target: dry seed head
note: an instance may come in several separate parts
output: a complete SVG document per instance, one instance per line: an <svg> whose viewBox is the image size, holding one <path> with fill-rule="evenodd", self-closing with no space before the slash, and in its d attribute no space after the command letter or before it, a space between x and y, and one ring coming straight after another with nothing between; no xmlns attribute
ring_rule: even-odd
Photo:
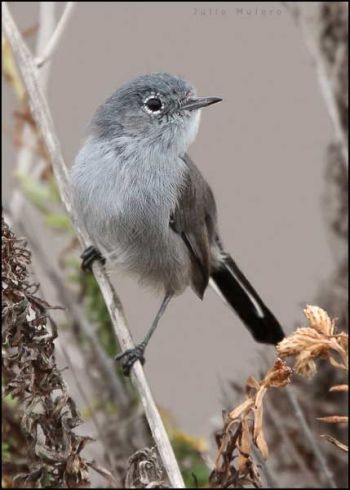
<svg viewBox="0 0 350 490"><path fill-rule="evenodd" d="M312 378L316 373L316 364L312 358L311 357L310 352L306 351L305 351L303 352L302 352L297 356L294 368L297 373L307 378Z"/></svg>
<svg viewBox="0 0 350 490"><path fill-rule="evenodd" d="M316 330L320 333L329 336L334 334L334 330L335 326L334 321L332 321L326 311L319 307L311 305L307 305L305 309L304 308L304 313L309 322L310 327Z"/></svg>
<svg viewBox="0 0 350 490"><path fill-rule="evenodd" d="M283 387L290 383L290 378L292 373L292 369L281 359L277 358L273 366L267 373L262 383L263 386L268 387Z"/></svg>

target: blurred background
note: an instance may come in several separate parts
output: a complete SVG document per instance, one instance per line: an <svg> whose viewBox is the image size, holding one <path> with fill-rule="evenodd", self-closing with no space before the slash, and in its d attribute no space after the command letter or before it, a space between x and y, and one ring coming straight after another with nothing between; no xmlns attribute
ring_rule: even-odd
<svg viewBox="0 0 350 490"><path fill-rule="evenodd" d="M217 203L221 233L227 249L288 332L305 323L302 309L322 296L325 305L335 304L327 292L340 267L344 267L344 233L336 234L332 227L334 195L338 196L338 186L329 192L329 183L335 179L329 170L330 144L334 139L334 130L320 86L316 68L293 8L276 2L194 2L178 3L78 2L47 68L47 97L65 160L70 167L84 139L86 127L96 108L125 81L143 73L163 70L192 81L200 95L223 97L222 103L203 112L198 136L189 153L213 188ZM190 289L171 303L148 349L145 371L157 403L168 421L200 444L207 444L211 455L215 448L213 434L222 424L222 408L233 407L239 398L233 386L243 386L247 377L264 371L274 357L274 348L256 344L240 321L209 288L202 303ZM18 99L10 83L3 77L3 126L2 175L3 207L10 210L16 192L21 194L17 221L24 221L38 244L28 236L28 246L33 252L33 269L49 304L63 304L54 281L50 281L43 262L43 253L59 277L78 276L77 260L80 250L72 245L74 234L51 216L51 194L41 195L42 189L34 186L35 170L28 171L29 178L18 176L17 158L21 148L18 135L25 123L19 115ZM60 331L56 343L58 365L71 367L62 373L80 410L87 415L86 402L76 381L87 387L93 384L86 361L71 330L68 310L54 313ZM111 277L123 304L134 340L143 339L161 300L129 278L114 272ZM37 32L40 27L39 2L10 2L10 9L30 48L35 52ZM93 301L94 285L85 278L84 293ZM90 304L91 321L99 322L98 306ZM65 3L56 2L54 18L59 19ZM98 443L92 443L88 449L97 459L100 452ZM347 176L337 172L335 180L346 186ZM87 398L93 406L97 398L86 388ZM94 433L92 421L84 424L86 433ZM110 333L102 333L102 345L108 345ZM42 180L46 180L45 167L38 171ZM29 236L19 225L19 235ZM336 305L334 315L343 318ZM77 284L67 284L67 288L77 289ZM111 356L117 351L110 342Z"/></svg>

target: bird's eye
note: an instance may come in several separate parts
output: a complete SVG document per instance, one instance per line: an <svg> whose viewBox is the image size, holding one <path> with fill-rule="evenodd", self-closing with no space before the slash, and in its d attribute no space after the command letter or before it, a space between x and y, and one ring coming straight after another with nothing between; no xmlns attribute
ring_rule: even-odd
<svg viewBox="0 0 350 490"><path fill-rule="evenodd" d="M161 100L157 97L151 97L145 102L145 106L148 111L153 112L158 112L162 109L163 105Z"/></svg>

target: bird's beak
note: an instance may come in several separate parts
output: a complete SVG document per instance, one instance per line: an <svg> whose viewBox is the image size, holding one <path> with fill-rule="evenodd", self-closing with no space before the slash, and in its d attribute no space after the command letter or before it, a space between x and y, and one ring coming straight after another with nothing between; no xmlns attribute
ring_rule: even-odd
<svg viewBox="0 0 350 490"><path fill-rule="evenodd" d="M214 104L223 100L223 99L216 97L193 97L195 98L188 99L184 105L180 107L180 110L193 110L198 109Z"/></svg>

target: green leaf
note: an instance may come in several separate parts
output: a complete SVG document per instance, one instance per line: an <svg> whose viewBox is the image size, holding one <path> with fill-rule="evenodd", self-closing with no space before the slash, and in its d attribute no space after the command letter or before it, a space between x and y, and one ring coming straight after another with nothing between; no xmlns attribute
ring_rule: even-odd
<svg viewBox="0 0 350 490"><path fill-rule="evenodd" d="M47 212L48 210L48 203L50 200L50 192L47 186L34 180L30 176L17 172L16 175L19 181L21 187L25 196L36 206L42 211Z"/></svg>
<svg viewBox="0 0 350 490"><path fill-rule="evenodd" d="M17 404L17 400L14 398L13 397L11 393L8 394L3 397L3 402L9 406L11 408L15 407Z"/></svg>
<svg viewBox="0 0 350 490"><path fill-rule="evenodd" d="M50 194L52 198L56 203L60 203L61 201L61 199L57 184L56 180L54 176L50 176L48 180L48 185L50 190Z"/></svg>
<svg viewBox="0 0 350 490"><path fill-rule="evenodd" d="M3 462L7 462L11 460L10 448L10 444L6 442L2 441L2 458Z"/></svg>
<svg viewBox="0 0 350 490"><path fill-rule="evenodd" d="M49 226L57 230L66 231L72 231L72 226L71 222L69 218L66 214L62 213L60 213L48 212L44 217L44 222Z"/></svg>

